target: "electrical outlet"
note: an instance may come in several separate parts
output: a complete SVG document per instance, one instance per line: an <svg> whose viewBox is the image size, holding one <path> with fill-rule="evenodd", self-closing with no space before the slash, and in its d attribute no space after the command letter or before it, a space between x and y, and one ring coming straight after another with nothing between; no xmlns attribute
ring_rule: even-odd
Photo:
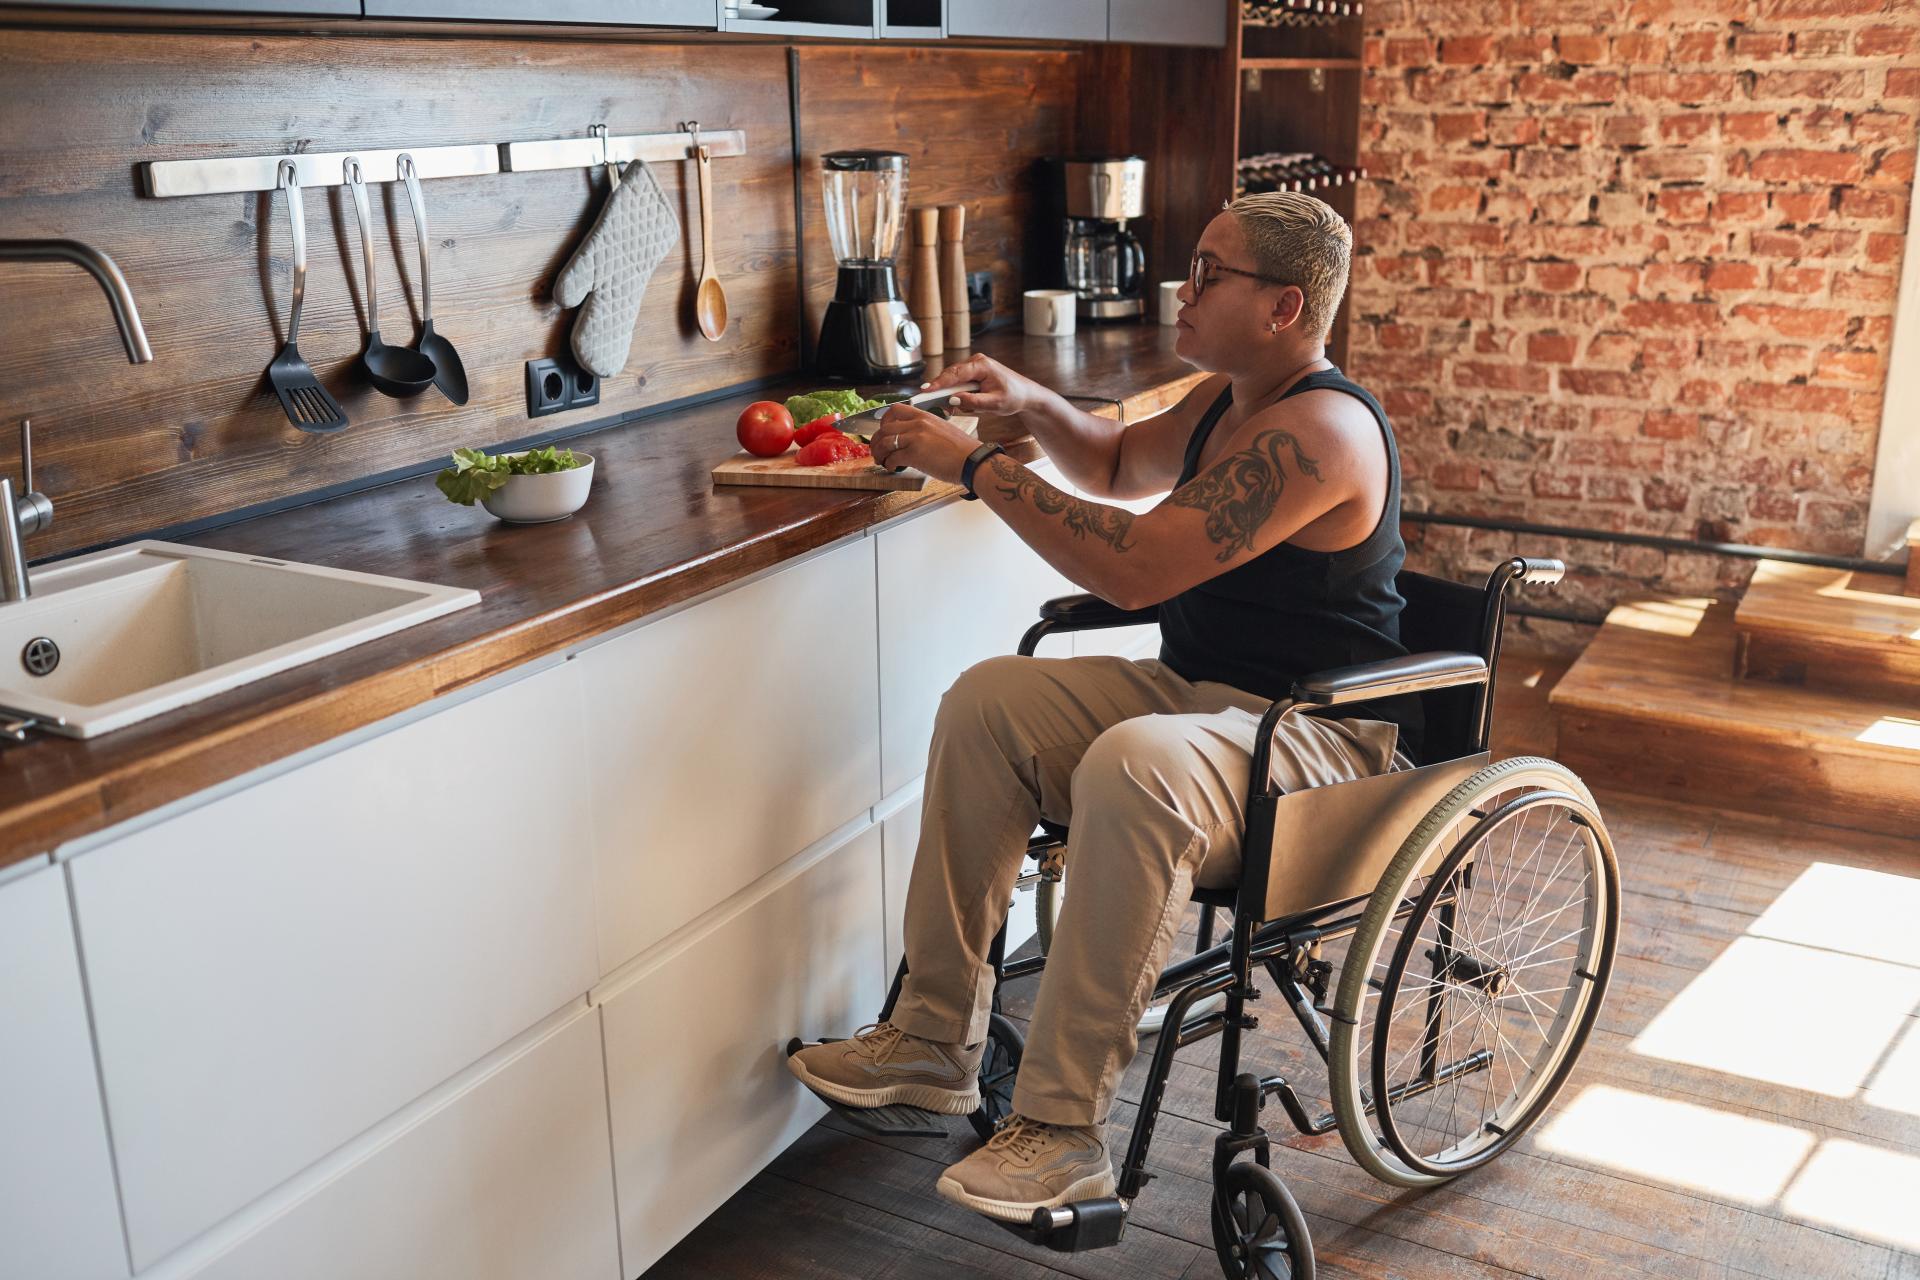
<svg viewBox="0 0 1920 1280"><path fill-rule="evenodd" d="M556 357L531 360L525 364L527 414L531 419L598 404L600 397L599 380L596 375L578 365L569 354Z"/></svg>

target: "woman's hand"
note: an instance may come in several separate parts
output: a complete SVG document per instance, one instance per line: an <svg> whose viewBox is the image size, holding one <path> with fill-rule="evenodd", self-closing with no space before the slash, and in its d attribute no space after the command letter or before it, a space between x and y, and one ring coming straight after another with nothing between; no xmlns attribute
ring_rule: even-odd
<svg viewBox="0 0 1920 1280"><path fill-rule="evenodd" d="M930 391L971 382L978 382L982 390L973 393L959 392L949 399L954 410L966 414L1011 415L1036 407L1044 391L1038 384L985 355L973 355L967 359L948 366L925 386Z"/></svg>
<svg viewBox="0 0 1920 1280"><path fill-rule="evenodd" d="M936 479L958 484L965 459L982 443L972 435L942 418L902 404L894 406L880 419L869 442L875 464L890 468L910 466Z"/></svg>

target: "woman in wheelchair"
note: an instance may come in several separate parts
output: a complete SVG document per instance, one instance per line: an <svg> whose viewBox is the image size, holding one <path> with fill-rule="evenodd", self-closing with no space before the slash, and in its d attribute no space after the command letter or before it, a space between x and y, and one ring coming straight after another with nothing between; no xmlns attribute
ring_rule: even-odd
<svg viewBox="0 0 1920 1280"><path fill-rule="evenodd" d="M1175 351L1210 376L1172 410L1126 427L1091 415L986 356L954 364L929 385L981 384L953 398L960 412L1021 415L1040 447L1088 498L1075 497L939 418L901 406L888 414L872 439L875 460L962 484L1054 567L1092 594L1050 602L1015 656L989 659L963 673L941 700L926 773L922 832L907 896L904 966L878 1022L847 1039L789 1048L791 1072L828 1102L857 1116L888 1108L973 1117L990 1139L939 1178L942 1196L1064 1249L1112 1244L1141 1185L1154 1114L1176 1047L1222 1035L1214 1236L1228 1275L1311 1275L1305 1224L1268 1163L1259 1106L1275 1094L1303 1129L1341 1128L1357 1158L1378 1176L1414 1186L1491 1159L1546 1106L1590 1026L1611 961L1615 893L1610 846L1584 786L1549 760L1487 762L1488 684L1508 582L1558 579L1552 562L1510 561L1484 592L1402 572L1399 456L1382 406L1326 359L1324 342L1347 283L1352 233L1338 214L1312 196L1275 193L1238 199L1205 228L1183 288ZM1328 1063L1335 1117L1310 1120L1286 1080L1238 1072L1254 964L1264 965ZM1062 844L1073 877L1043 961L1004 961L1004 921L1026 854ZM1144 1009L1174 992L1131 1144L1117 1180L1107 1124ZM1164 640L1158 661L1031 656L1044 633L1157 620ZM1025 1042L994 1006L1000 980L1044 971ZM1203 902L1200 956L1165 968L1187 902ZM1349 939L1336 1002L1321 944ZM1100 502L1171 492L1142 515ZM1210 946L1214 907L1233 911L1230 941ZM1222 994L1224 1011L1193 1009Z"/></svg>

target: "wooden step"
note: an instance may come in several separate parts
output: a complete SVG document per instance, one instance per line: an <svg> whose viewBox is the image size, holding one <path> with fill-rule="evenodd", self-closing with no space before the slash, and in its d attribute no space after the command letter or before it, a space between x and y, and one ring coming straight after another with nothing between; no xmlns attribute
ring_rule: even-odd
<svg viewBox="0 0 1920 1280"><path fill-rule="evenodd" d="M1737 678L1732 671L1736 634L1731 605L1706 599L1667 599L1624 603L1611 611L1604 627L1549 695L1556 728L1555 757L1596 785L1858 829L1910 836L1920 829L1920 715L1908 701Z"/></svg>
<svg viewBox="0 0 1920 1280"><path fill-rule="evenodd" d="M1734 617L1738 636L1735 655L1735 672L1748 678L1842 690L1920 708L1920 596L1904 594L1902 578L1890 575L1824 568L1765 559L1758 566Z"/></svg>

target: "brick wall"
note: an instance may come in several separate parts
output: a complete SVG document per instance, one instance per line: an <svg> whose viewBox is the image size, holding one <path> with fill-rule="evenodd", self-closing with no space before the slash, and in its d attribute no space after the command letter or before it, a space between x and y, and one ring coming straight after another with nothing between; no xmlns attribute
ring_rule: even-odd
<svg viewBox="0 0 1920 1280"><path fill-rule="evenodd" d="M1352 365L1383 396L1401 436L1408 507L1861 555L1920 116L1920 4L1913 0L1369 0L1362 155L1372 178L1359 192ZM1554 605L1589 614L1642 589L1727 594L1744 582L1752 562L1410 525L1415 566L1469 577L1518 547L1564 557L1575 570Z"/></svg>

